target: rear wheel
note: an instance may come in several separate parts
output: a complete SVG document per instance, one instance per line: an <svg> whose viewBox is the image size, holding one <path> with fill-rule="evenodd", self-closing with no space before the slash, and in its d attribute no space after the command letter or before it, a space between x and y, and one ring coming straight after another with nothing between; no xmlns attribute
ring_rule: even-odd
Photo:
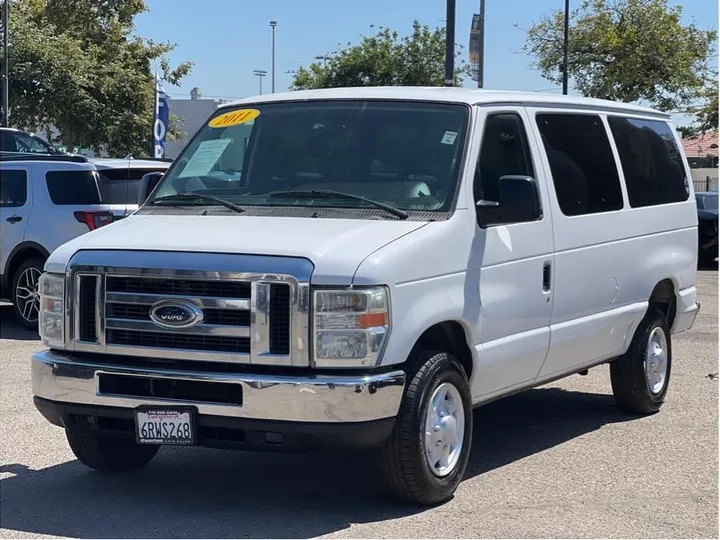
<svg viewBox="0 0 720 540"><path fill-rule="evenodd" d="M409 360L409 364L420 366L408 386L393 433L382 449L382 458L385 477L391 491L404 501L422 505L434 505L452 498L462 478L467 465L471 446L472 430L472 408L470 390L466 375L458 360L448 353L423 351L415 354Z"/></svg>
<svg viewBox="0 0 720 540"><path fill-rule="evenodd" d="M670 377L672 360L671 339L670 331L663 313L656 309L650 308L637 330L628 351L610 364L611 383L617 405L627 413L646 415L658 412L664 402L667 393Z"/></svg>
<svg viewBox="0 0 720 540"><path fill-rule="evenodd" d="M20 325L27 329L38 330L39 302L39 279L43 271L44 261L38 257L32 257L22 263L13 275L11 297L12 302L15 315Z"/></svg>
<svg viewBox="0 0 720 540"><path fill-rule="evenodd" d="M104 472L127 472L139 469L149 463L158 452L160 445L141 445L134 442L121 439L99 436L94 434L72 430L66 430L67 439L72 450L79 461L89 468Z"/></svg>

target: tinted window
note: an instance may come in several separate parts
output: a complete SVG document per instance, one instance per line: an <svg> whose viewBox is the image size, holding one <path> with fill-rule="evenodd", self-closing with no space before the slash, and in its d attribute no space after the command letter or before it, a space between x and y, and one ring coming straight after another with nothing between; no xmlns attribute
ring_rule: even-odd
<svg viewBox="0 0 720 540"><path fill-rule="evenodd" d="M101 202L95 175L94 171L82 170L74 170L72 171L52 171L47 173L46 178L47 186L50 197L53 203L57 205L95 205Z"/></svg>
<svg viewBox="0 0 720 540"><path fill-rule="evenodd" d="M161 168L132 168L98 169L98 175L103 204L136 204L139 188L143 175L150 172L163 172L167 169L163 167Z"/></svg>
<svg viewBox="0 0 720 540"><path fill-rule="evenodd" d="M525 129L521 118L515 113L490 115L486 120L474 184L474 192L475 202L482 200L498 202L500 198L499 178L506 175L520 175L534 177L534 172Z"/></svg>
<svg viewBox="0 0 720 540"><path fill-rule="evenodd" d="M32 136L28 134L18 133L13 134L17 151L25 153L52 153L53 149L43 141L37 137Z"/></svg>
<svg viewBox="0 0 720 540"><path fill-rule="evenodd" d="M21 207L27 202L27 175L25 171L17 170L6 170L4 168L0 174L0 206L5 207Z"/></svg>
<svg viewBox="0 0 720 540"><path fill-rule="evenodd" d="M718 210L718 194L697 194L696 199L697 205L699 209L708 210Z"/></svg>
<svg viewBox="0 0 720 540"><path fill-rule="evenodd" d="M561 210L565 215L572 216L618 210L623 207L622 192L618 172L607 134L600 117L595 115L555 114L538 114L536 118L552 173L555 190Z"/></svg>
<svg viewBox="0 0 720 540"><path fill-rule="evenodd" d="M196 191L225 198L244 206L301 206L369 209L368 203L355 199L277 196L276 191L301 190L333 190L378 200L406 210L439 211L448 210L453 201L468 119L468 107L436 103L333 100L301 103L267 103L252 107L258 113L252 121L225 127L215 127L205 124L165 176L156 193L157 198L181 191ZM223 109L217 115L233 114L233 110Z"/></svg>
<svg viewBox="0 0 720 540"><path fill-rule="evenodd" d="M682 155L677 146L674 133L667 123L660 121L644 120L616 117L609 117L608 121L617 146L624 174L630 205L634 208L673 203L688 200L689 194Z"/></svg>

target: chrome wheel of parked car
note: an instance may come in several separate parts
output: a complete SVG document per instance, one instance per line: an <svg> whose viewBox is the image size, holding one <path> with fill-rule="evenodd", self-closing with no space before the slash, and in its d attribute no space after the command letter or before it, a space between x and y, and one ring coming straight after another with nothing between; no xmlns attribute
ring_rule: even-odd
<svg viewBox="0 0 720 540"><path fill-rule="evenodd" d="M441 384L434 392L429 403L425 424L425 446L426 458L429 468L435 475L442 477L452 473L458 461L463 447L465 426L465 415L461 396L457 388L448 382Z"/></svg>
<svg viewBox="0 0 720 540"><path fill-rule="evenodd" d="M30 329L37 328L39 312L39 279L42 273L43 261L39 259L29 259L21 264L14 276L12 290L14 311L19 323L23 326Z"/></svg>

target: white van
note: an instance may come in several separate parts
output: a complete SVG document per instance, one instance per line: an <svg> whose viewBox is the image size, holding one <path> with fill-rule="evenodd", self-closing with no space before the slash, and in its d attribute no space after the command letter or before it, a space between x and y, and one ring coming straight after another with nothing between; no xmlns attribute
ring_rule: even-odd
<svg viewBox="0 0 720 540"><path fill-rule="evenodd" d="M451 498L462 478L471 448L473 407L609 362L613 390L619 407L632 414L655 414L665 400L672 367L671 336L691 328L699 309L696 297L697 217L690 172L667 114L622 103L550 95L444 88L385 87L304 91L248 98L217 109L155 186L150 183L148 200L133 215L63 245L49 257L41 283L41 337L49 349L32 356L32 382L36 406L51 423L65 428L71 449L82 463L97 470L124 471L144 467L164 444L298 450L337 446L378 449L390 489L403 500L429 506Z"/></svg>

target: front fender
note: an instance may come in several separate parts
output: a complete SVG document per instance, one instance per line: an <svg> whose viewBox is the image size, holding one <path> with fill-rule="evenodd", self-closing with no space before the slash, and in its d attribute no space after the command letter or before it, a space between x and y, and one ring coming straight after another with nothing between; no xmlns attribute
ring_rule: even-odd
<svg viewBox="0 0 720 540"><path fill-rule="evenodd" d="M469 280L466 272L395 285L391 292L392 325L387 347L382 358L382 366L397 364L404 362L420 337L427 329L442 322L457 321L463 327L469 348L473 356L473 363L476 364L476 351L474 346L478 341L476 329L480 315L480 299L478 281Z"/></svg>

